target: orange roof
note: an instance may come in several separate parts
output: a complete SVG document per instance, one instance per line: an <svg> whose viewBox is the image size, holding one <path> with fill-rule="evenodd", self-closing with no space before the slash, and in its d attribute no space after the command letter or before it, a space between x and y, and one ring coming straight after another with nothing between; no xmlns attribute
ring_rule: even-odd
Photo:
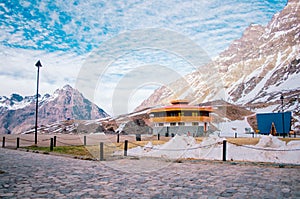
<svg viewBox="0 0 300 199"><path fill-rule="evenodd" d="M174 105L177 104L187 104L190 102L187 100L173 100L169 102Z"/></svg>
<svg viewBox="0 0 300 199"><path fill-rule="evenodd" d="M210 106L195 106L184 104L177 104L173 105L166 106L159 108L155 108L149 111L152 112L158 112L175 111L181 111L185 110L196 111L207 111L212 112L213 110L214 109Z"/></svg>

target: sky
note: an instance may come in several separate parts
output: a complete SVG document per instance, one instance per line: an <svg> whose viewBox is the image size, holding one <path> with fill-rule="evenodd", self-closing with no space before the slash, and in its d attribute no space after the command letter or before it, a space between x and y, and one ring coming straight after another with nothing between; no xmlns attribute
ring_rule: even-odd
<svg viewBox="0 0 300 199"><path fill-rule="evenodd" d="M251 24L267 25L273 15L283 9L287 2L286 0L271 1L263 0L246 1L234 0L223 1L219 0L192 0L188 1L170 0L163 1L155 0L151 1L135 0L120 1L82 0L65 1L59 0L40 1L34 0L0 0L0 81L2 85L0 91L0 96L9 96L13 93L24 95L34 95L36 91L36 71L35 63L40 59L43 66L40 71L40 94L53 93L56 89L68 84L77 89L109 114L116 115L131 111L158 88L197 69L217 56L221 52L227 48L232 41L241 37L245 29Z"/></svg>

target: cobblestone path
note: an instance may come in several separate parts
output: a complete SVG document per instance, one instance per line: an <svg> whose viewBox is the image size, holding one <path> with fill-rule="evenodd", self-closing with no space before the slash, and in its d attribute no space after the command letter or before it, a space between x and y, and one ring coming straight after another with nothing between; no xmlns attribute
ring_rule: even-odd
<svg viewBox="0 0 300 199"><path fill-rule="evenodd" d="M56 156L39 154L0 148L0 198L252 198L300 198L300 168L278 168L267 166L236 165L207 162L202 162L194 163L190 162L178 163L152 159L124 159L104 162L88 161Z"/></svg>

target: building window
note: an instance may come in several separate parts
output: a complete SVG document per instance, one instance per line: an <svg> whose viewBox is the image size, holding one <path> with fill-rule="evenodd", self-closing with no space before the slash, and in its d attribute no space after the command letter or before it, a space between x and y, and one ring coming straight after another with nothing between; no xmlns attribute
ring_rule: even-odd
<svg viewBox="0 0 300 199"><path fill-rule="evenodd" d="M199 126L199 123L197 122L192 122L192 126Z"/></svg>
<svg viewBox="0 0 300 199"><path fill-rule="evenodd" d="M159 123L158 126L164 126L164 123Z"/></svg>
<svg viewBox="0 0 300 199"><path fill-rule="evenodd" d="M177 123L174 122L170 123L170 126L176 126L176 124Z"/></svg>
<svg viewBox="0 0 300 199"><path fill-rule="evenodd" d="M209 112L207 111L201 111L200 114L200 116L205 116L209 117Z"/></svg>
<svg viewBox="0 0 300 199"><path fill-rule="evenodd" d="M165 117L166 115L166 113L164 112L157 112L153 113L149 115L151 117L149 118L158 117Z"/></svg>
<svg viewBox="0 0 300 199"><path fill-rule="evenodd" d="M174 111L169 111L168 113L167 111L167 116L172 117L178 116L178 113Z"/></svg>
<svg viewBox="0 0 300 199"><path fill-rule="evenodd" d="M192 112L192 116L198 116L198 112Z"/></svg>
<svg viewBox="0 0 300 199"><path fill-rule="evenodd" d="M184 116L184 112L180 112L179 111L178 116Z"/></svg>
<svg viewBox="0 0 300 199"><path fill-rule="evenodd" d="M183 122L178 122L178 126L184 126L186 124Z"/></svg>
<svg viewBox="0 0 300 199"><path fill-rule="evenodd" d="M158 117L165 117L166 116L165 112L159 112L158 115Z"/></svg>

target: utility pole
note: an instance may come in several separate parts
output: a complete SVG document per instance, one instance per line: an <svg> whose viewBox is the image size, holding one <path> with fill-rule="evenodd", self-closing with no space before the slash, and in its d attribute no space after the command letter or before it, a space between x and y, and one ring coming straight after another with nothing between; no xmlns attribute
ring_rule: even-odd
<svg viewBox="0 0 300 199"><path fill-rule="evenodd" d="M283 138L285 138L285 127L284 122L285 124L284 119L284 113L283 102L284 98L282 93L280 98L281 102L281 106L282 112L281 110L282 114L282 126L283 132L282 130L283 134Z"/></svg>

